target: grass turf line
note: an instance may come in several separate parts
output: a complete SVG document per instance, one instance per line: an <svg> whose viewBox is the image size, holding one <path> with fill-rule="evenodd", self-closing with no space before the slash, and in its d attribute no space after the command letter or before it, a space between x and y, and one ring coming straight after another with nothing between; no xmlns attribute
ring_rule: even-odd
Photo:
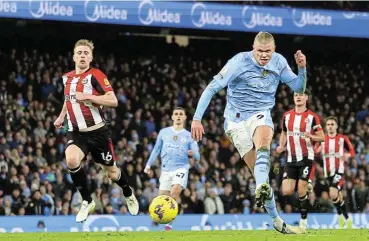
<svg viewBox="0 0 369 241"><path fill-rule="evenodd" d="M299 235L283 235L275 231L211 231L190 231L136 232L98 232L62 233L4 233L0 234L0 240L8 241L39 241L43 240L48 241L73 241L77 240L90 241L138 241L147 240L170 241L239 241L311 241L369 241L369 229L354 229L352 230L309 230L307 234Z"/></svg>

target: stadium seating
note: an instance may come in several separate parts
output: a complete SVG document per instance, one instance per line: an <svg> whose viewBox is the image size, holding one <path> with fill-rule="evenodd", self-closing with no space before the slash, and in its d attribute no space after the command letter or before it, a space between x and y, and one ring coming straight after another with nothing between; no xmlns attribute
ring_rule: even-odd
<svg viewBox="0 0 369 241"><path fill-rule="evenodd" d="M76 213L82 201L80 195L72 186L72 182L66 168L63 152L66 143L65 130L54 130L53 123L61 108L63 97L62 74L74 68L70 52L76 37L63 35L57 38L34 30L35 41L28 42L26 35L6 36L7 40L0 50L0 215L67 215ZM149 203L158 193L159 168L149 176L143 173L143 168L153 147L158 130L171 124L170 118L171 110L176 106L183 106L187 111L189 127L199 97L206 85L232 55L250 49L253 35L247 35L247 41L231 39L227 41L191 41L188 47L180 47L175 43L166 43L163 38L132 37L124 36L114 41L113 30L109 30L104 37L92 38L96 43L94 66L103 70L108 76L114 87L119 103L117 109L107 109L107 116L113 135L113 140L116 148L117 164L125 169L139 199L141 212L147 213ZM344 40L323 39L313 37L298 39L286 36L276 36L277 50L289 57L290 65L294 69L293 54L299 47L306 53L308 60L308 85L313 94L309 100L309 107L323 119L331 114L339 117L340 133L348 134L358 155L356 159L351 159L346 170L345 193L350 212L369 212L368 198L369 192L369 145L367 141L369 136L369 98L366 93L369 88L368 75L368 66L360 60L360 54L364 55L359 46ZM224 134L222 117L225 101L225 92L221 91L213 99L205 115L204 123L206 136L201 143L201 162L195 163L192 159L188 188L183 192L180 204L182 213L223 213L253 213L258 212L253 206L255 182L239 155ZM84 167L88 174L88 181L97 205L95 210L97 214L109 213L126 214L127 210L120 190L106 178L100 168L89 156ZM273 153L270 176L279 206L285 213L298 211L295 198L282 198L279 190L285 157ZM311 212L333 212L334 208L327 199L327 186L323 179L322 170L318 166L314 192L310 194ZM278 143L279 123L283 113L294 105L290 90L285 86L281 86L277 96L276 106L273 112L276 134L272 145L273 151ZM205 206L215 200L217 209L210 209ZM341 53L351 51L349 57ZM57 28L66 30L64 25Z"/></svg>

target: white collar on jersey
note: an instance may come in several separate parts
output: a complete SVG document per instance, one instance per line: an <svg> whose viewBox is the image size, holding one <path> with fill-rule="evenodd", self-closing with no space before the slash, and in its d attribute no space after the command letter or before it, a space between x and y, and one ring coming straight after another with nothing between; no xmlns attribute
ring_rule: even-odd
<svg viewBox="0 0 369 241"><path fill-rule="evenodd" d="M178 131L175 130L173 126L171 127L174 132L179 133L185 130L185 128L182 129Z"/></svg>

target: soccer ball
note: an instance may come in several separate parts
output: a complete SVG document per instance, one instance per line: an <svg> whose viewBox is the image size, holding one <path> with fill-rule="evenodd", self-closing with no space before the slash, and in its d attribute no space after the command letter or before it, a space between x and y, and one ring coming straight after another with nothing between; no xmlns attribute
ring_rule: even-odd
<svg viewBox="0 0 369 241"><path fill-rule="evenodd" d="M178 213L178 205L177 203L172 197L164 195L161 195L155 198L154 198L152 202L149 207L149 213L154 222L161 224L167 224L173 221L176 217Z"/></svg>

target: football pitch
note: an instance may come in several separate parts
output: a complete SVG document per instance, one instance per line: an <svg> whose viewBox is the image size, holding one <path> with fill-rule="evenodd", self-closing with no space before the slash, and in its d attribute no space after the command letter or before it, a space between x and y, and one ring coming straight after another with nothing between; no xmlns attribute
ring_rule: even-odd
<svg viewBox="0 0 369 241"><path fill-rule="evenodd" d="M145 232L92 232L86 233L82 232L78 233L4 233L0 234L0 240L8 241L39 241L43 240L48 241L70 241L74 240L93 241L136 241L148 240L173 241L180 241L184 240L193 241L248 241L303 241L307 240L318 241L369 241L369 229L356 229L352 230L309 230L307 234L297 235L283 235L274 231L167 231Z"/></svg>

